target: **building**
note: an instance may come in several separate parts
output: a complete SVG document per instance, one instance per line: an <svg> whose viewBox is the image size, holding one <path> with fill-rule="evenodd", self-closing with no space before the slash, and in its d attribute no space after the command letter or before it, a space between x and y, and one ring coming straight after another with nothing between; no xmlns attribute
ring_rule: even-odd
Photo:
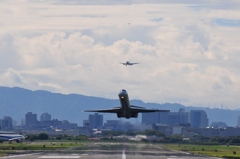
<svg viewBox="0 0 240 159"><path fill-rule="evenodd" d="M240 116L238 116L237 127L240 127Z"/></svg>
<svg viewBox="0 0 240 159"><path fill-rule="evenodd" d="M172 129L172 135L182 135L183 129L184 131L185 127L179 126L173 126Z"/></svg>
<svg viewBox="0 0 240 159"><path fill-rule="evenodd" d="M104 122L104 129L117 130L119 130L120 126L119 128L120 123L119 120L107 120L105 124Z"/></svg>
<svg viewBox="0 0 240 159"><path fill-rule="evenodd" d="M158 115L157 119L157 123L166 124L170 123L169 122L169 116L170 112L157 112L157 117Z"/></svg>
<svg viewBox="0 0 240 159"><path fill-rule="evenodd" d="M208 125L208 120L206 112L203 110L192 110L190 111L189 120L192 128L206 128Z"/></svg>
<svg viewBox="0 0 240 159"><path fill-rule="evenodd" d="M164 124L174 126L174 125L183 124L187 124L189 123L188 118L189 118L189 114L187 111L186 113L184 109L179 109L179 112L162 112L146 113L142 113L142 123L149 125L156 124Z"/></svg>
<svg viewBox="0 0 240 159"><path fill-rule="evenodd" d="M212 122L210 126L210 127L215 128L226 128L227 126L228 125L224 122Z"/></svg>
<svg viewBox="0 0 240 159"><path fill-rule="evenodd" d="M182 108L178 110L180 111L178 112L179 116L179 124L184 124L182 125L189 124L189 119L188 121L189 117L189 113L184 111L186 110Z"/></svg>
<svg viewBox="0 0 240 159"><path fill-rule="evenodd" d="M83 127L88 127L89 125L89 120L83 120Z"/></svg>
<svg viewBox="0 0 240 159"><path fill-rule="evenodd" d="M0 130L11 130L13 125L13 123L12 125L13 121L11 117L9 116L4 116L4 118L2 119L0 119Z"/></svg>
<svg viewBox="0 0 240 159"><path fill-rule="evenodd" d="M168 126L169 122L169 115L172 113L166 112L154 112L152 113L142 113L142 122L143 124L150 125L158 123L163 124L167 124Z"/></svg>
<svg viewBox="0 0 240 159"><path fill-rule="evenodd" d="M96 128L102 128L103 124L103 115L98 115L100 114L96 113L92 115L89 115L89 121L88 119L89 123L89 127L93 129Z"/></svg>
<svg viewBox="0 0 240 159"><path fill-rule="evenodd" d="M179 124L180 120L179 122L179 116L178 112L172 112L174 113L169 113L168 116L168 120L167 124L171 126L173 126Z"/></svg>
<svg viewBox="0 0 240 159"><path fill-rule="evenodd" d="M142 113L142 123L147 124L145 125L150 125L158 123L158 112L155 112L151 113Z"/></svg>
<svg viewBox="0 0 240 159"><path fill-rule="evenodd" d="M40 121L50 121L51 119L51 115L47 113L43 113L40 117Z"/></svg>
<svg viewBox="0 0 240 159"><path fill-rule="evenodd" d="M157 130L165 134L166 135L172 135L172 127L167 125L161 124L153 124L153 129L156 130Z"/></svg>
<svg viewBox="0 0 240 159"><path fill-rule="evenodd" d="M183 136L186 137L202 136L205 137L217 137L215 136L222 137L228 137L239 136L240 132L240 128L231 127L227 127L225 128L185 128L183 131ZM194 136L191 135L195 134L194 135Z"/></svg>
<svg viewBox="0 0 240 159"><path fill-rule="evenodd" d="M29 128L34 126L38 125L37 116L37 114L33 114L32 112L28 112L25 116L25 126Z"/></svg>

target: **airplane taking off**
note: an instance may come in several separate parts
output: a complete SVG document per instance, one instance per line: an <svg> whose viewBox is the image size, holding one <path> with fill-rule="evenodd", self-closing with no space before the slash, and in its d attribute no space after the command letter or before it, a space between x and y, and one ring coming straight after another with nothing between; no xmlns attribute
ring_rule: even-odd
<svg viewBox="0 0 240 159"><path fill-rule="evenodd" d="M119 94L118 94L121 106L109 109L95 110L85 110L82 112L92 112L109 113L116 113L118 118L128 118L126 119L132 118L136 118L138 117L138 113L158 112L170 112L170 110L165 110L151 109L147 109L143 107L136 106L130 105L130 104L127 91L123 89L122 89Z"/></svg>
<svg viewBox="0 0 240 159"><path fill-rule="evenodd" d="M23 140L25 140L25 136L11 132L0 132L0 142L7 141L11 142L12 141L16 141L18 143L22 143Z"/></svg>
<svg viewBox="0 0 240 159"><path fill-rule="evenodd" d="M124 63L119 63L124 65L126 66L129 65L131 66L135 64L139 64L137 63L132 63L128 61Z"/></svg>

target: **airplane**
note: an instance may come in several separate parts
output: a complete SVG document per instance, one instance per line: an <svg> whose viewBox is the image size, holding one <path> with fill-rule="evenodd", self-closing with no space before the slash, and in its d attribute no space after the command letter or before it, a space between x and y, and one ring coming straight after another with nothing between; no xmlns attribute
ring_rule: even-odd
<svg viewBox="0 0 240 159"><path fill-rule="evenodd" d="M119 63L124 65L126 66L129 65L131 66L135 64L139 64L137 63L132 63L128 61L124 63Z"/></svg>
<svg viewBox="0 0 240 159"><path fill-rule="evenodd" d="M25 136L15 133L11 132L0 132L0 142L6 141L13 142L11 141L16 141L18 143L23 143L21 142L25 140Z"/></svg>
<svg viewBox="0 0 240 159"><path fill-rule="evenodd" d="M136 106L130 105L130 103L127 91L123 89L122 89L118 95L120 102L121 105L122 106L109 109L95 110L85 110L82 112L92 112L109 113L116 113L118 118L125 118L127 119L132 118L136 118L138 117L138 113L142 113L157 112L170 112L170 110L165 110L151 109L147 109L143 107Z"/></svg>

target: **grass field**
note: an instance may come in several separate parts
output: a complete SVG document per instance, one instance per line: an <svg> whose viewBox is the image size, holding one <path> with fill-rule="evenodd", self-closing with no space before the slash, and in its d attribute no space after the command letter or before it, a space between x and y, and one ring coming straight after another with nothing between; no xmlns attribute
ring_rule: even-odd
<svg viewBox="0 0 240 159"><path fill-rule="evenodd" d="M80 147L78 148L84 147L84 143L82 142L62 142L54 142L44 141L42 142L23 142L22 144L13 142L14 143L3 142L5 143L0 143L0 156L5 156L5 155L14 153L18 151L19 150L27 150L25 151L32 150L49 150L66 149L72 147Z"/></svg>
<svg viewBox="0 0 240 159"><path fill-rule="evenodd" d="M204 155L208 156L219 157L240 159L240 146L236 146L216 145L199 145L181 144L166 144L165 147L167 147L169 149L184 151L186 151L191 153Z"/></svg>

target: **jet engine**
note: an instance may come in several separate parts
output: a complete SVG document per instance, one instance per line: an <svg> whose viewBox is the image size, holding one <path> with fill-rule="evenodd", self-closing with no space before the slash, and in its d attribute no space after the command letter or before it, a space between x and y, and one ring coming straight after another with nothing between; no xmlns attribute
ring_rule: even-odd
<svg viewBox="0 0 240 159"><path fill-rule="evenodd" d="M138 117L138 113L133 113L132 112L131 117L136 118Z"/></svg>

